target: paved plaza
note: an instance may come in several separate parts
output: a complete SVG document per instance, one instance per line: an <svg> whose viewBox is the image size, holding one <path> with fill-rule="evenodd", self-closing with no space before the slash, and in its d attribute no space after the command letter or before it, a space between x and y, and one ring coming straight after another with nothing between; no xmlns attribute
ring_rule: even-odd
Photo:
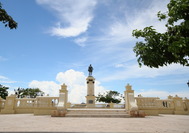
<svg viewBox="0 0 189 133"><path fill-rule="evenodd" d="M39 116L35 116L32 114L11 114L5 115L1 114L0 117L0 132L23 132L21 131L28 132L160 132L181 133L185 133L189 132L189 115L166 115L152 116L148 116L145 118L90 118L68 117L52 117L48 115Z"/></svg>

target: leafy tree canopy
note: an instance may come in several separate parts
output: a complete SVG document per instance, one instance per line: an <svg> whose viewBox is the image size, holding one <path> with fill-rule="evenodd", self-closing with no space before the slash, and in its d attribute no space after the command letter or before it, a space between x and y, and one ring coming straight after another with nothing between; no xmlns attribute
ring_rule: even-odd
<svg viewBox="0 0 189 133"><path fill-rule="evenodd" d="M181 64L185 66L189 66L189 0L170 0L170 2L167 6L168 10L169 11L165 13L161 13L160 10L157 15L159 19L159 21L163 20L167 21L166 25L165 25L167 29L166 32L162 33L158 33L153 27L154 26L146 27L142 30L133 30L133 35L137 38L141 37L144 38L144 41L137 42L135 47L134 48L134 53L135 51L137 58L138 56L138 62L140 66L143 64L150 67L154 67L156 68L173 63L177 63Z"/></svg>
<svg viewBox="0 0 189 133"><path fill-rule="evenodd" d="M16 95L17 95L18 98L25 98L23 97L32 98L36 98L36 96L43 96L44 94L45 93L38 88L25 88L27 89L21 88L16 89L18 90L14 90Z"/></svg>
<svg viewBox="0 0 189 133"><path fill-rule="evenodd" d="M0 97L4 99L6 99L6 96L8 96L8 91L6 91L10 88L8 87L6 87L0 84Z"/></svg>
<svg viewBox="0 0 189 133"><path fill-rule="evenodd" d="M96 101L100 102L111 103L111 102L114 103L120 103L121 101L121 99L120 98L116 98L120 96L120 95L121 94L116 91L107 91L107 92L102 95L103 94L98 94L97 98L96 96Z"/></svg>
<svg viewBox="0 0 189 133"><path fill-rule="evenodd" d="M17 21L16 23L10 15L9 16L5 9L2 8L2 5L0 1L0 21L6 26L4 27L9 27L11 29L15 28L16 30L17 26Z"/></svg>

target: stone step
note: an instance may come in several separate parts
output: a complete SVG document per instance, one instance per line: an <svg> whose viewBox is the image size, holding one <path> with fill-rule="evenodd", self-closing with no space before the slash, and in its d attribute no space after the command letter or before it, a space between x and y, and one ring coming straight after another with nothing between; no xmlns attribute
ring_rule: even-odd
<svg viewBox="0 0 189 133"><path fill-rule="evenodd" d="M130 116L126 111L125 109L68 109L67 112L66 117L116 117L123 118L130 117Z"/></svg>
<svg viewBox="0 0 189 133"><path fill-rule="evenodd" d="M128 118L131 116L128 114L66 114L66 117L104 117L117 118Z"/></svg>
<svg viewBox="0 0 189 133"><path fill-rule="evenodd" d="M126 110L124 109L68 109L68 111L77 112L126 112Z"/></svg>
<svg viewBox="0 0 189 133"><path fill-rule="evenodd" d="M92 111L78 111L80 112L74 111L67 111L67 113L78 114L78 113L81 114L89 114L87 113L94 114L127 114L127 112L105 112L101 111L103 112L97 111L99 112L95 111L91 112Z"/></svg>
<svg viewBox="0 0 189 133"><path fill-rule="evenodd" d="M92 112L86 113L77 113L67 112L67 114L74 114L72 115L78 114L82 114L80 115L84 114L88 114L101 115L109 115L107 114L111 115L115 115L113 114L118 115L124 115L128 113L90 113Z"/></svg>

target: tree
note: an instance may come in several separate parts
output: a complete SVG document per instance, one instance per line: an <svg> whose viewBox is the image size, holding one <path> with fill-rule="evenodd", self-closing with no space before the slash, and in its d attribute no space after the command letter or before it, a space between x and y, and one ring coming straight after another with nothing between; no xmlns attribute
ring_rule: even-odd
<svg viewBox="0 0 189 133"><path fill-rule="evenodd" d="M119 93L116 91L107 91L107 92L102 95L103 94L98 94L97 98L96 96L96 101L100 102L111 103L111 102L114 103L120 103L121 101L121 99L116 97L120 97L120 93Z"/></svg>
<svg viewBox="0 0 189 133"><path fill-rule="evenodd" d="M0 84L0 97L3 97L1 98L6 99L6 96L8 96L8 91L6 91L10 88L8 87L6 87Z"/></svg>
<svg viewBox="0 0 189 133"><path fill-rule="evenodd" d="M17 26L17 21L16 23L10 15L9 16L5 9L2 8L2 4L0 2L0 21L2 21L2 22L5 26L6 28L7 26L11 29L15 28L16 30Z"/></svg>
<svg viewBox="0 0 189 133"><path fill-rule="evenodd" d="M32 98L36 98L36 96L43 96L44 94L45 93L38 88L25 88L27 89L21 88L16 89L18 90L14 90L16 95L17 95L18 98L25 98L23 97Z"/></svg>
<svg viewBox="0 0 189 133"><path fill-rule="evenodd" d="M159 19L159 21L163 20L167 21L166 25L167 31L163 33L158 33L153 27L153 26L146 27L142 30L133 30L133 37L134 35L137 39L140 37L144 38L144 41L137 42L136 45L133 50L138 58L138 62L140 66L143 64L147 66L152 68L153 67L157 68L161 66L167 65L173 63L178 63L183 65L184 66L189 66L189 0L170 0L170 2L167 6L168 10L169 11L165 13L161 13L160 10L157 15Z"/></svg>

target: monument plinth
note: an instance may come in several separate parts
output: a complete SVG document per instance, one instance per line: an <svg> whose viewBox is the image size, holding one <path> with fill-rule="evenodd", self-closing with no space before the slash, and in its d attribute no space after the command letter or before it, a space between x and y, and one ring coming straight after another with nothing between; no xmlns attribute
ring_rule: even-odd
<svg viewBox="0 0 189 133"><path fill-rule="evenodd" d="M94 88L95 78L92 76L88 76L86 80L87 82L87 92L86 101L87 107L95 107L95 98L96 98L94 94Z"/></svg>

